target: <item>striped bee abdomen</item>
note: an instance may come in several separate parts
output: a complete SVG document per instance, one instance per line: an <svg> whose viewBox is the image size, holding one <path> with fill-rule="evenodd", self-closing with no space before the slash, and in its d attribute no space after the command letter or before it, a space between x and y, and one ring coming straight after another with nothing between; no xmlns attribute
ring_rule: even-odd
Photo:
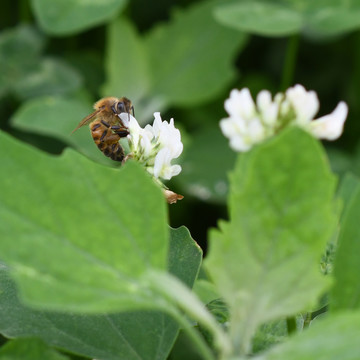
<svg viewBox="0 0 360 360"><path fill-rule="evenodd" d="M124 153L123 149L119 143L121 136L120 136L112 131L109 124L102 120L98 121L95 121L92 123L90 125L91 134L95 143L98 147L100 151L102 151L104 155L111 158L112 160L121 162L124 158Z"/></svg>

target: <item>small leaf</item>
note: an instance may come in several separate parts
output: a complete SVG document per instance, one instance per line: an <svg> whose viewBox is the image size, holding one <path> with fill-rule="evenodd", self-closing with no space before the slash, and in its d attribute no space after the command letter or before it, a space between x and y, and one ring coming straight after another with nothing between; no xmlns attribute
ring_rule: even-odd
<svg viewBox="0 0 360 360"><path fill-rule="evenodd" d="M59 353L45 345L43 342L37 339L17 339L7 343L2 347L0 349L0 360L37 360L41 359L52 360L65 360L69 358Z"/></svg>
<svg viewBox="0 0 360 360"><path fill-rule="evenodd" d="M34 13L41 27L48 33L54 35L67 35L74 34L103 23L110 19L114 18L126 4L126 0L109 0L98 2L91 0L53 0L50 7L46 0L32 0L31 2Z"/></svg>
<svg viewBox="0 0 360 360"><path fill-rule="evenodd" d="M68 151L61 157L48 156L1 133L0 138L0 161L7 176L1 178L0 211L0 247L1 259L12 268L12 277L17 281L22 297L29 303L58 310L109 311L137 309L155 305L157 297L146 286L145 274L151 270L166 270L168 232L166 221L166 206L161 190L138 164L129 161L120 171L98 165L72 151Z"/></svg>
<svg viewBox="0 0 360 360"><path fill-rule="evenodd" d="M360 349L359 345L360 331L359 323L360 323L360 312L352 312L350 313L340 313L336 315L328 316L326 318L316 322L307 330L297 335L292 337L287 341L280 345L276 346L268 352L260 356L254 358L254 360L317 360L321 359L332 360L356 360L360 358Z"/></svg>
<svg viewBox="0 0 360 360"><path fill-rule="evenodd" d="M251 338L260 324L304 310L313 304L330 283L319 272L319 258L335 229L336 222L335 203L333 199L336 181L330 171L319 143L308 134L296 128L292 128L249 152L240 156L230 180L230 222L220 224L220 230L213 230L210 234L210 248L205 264L216 285L230 309L232 321L230 327L236 353L248 352Z"/></svg>
<svg viewBox="0 0 360 360"><path fill-rule="evenodd" d="M108 360L116 360L120 358L130 360L134 359L165 360L177 336L178 328L176 322L167 315L158 311L141 311L115 314L97 315L84 315L34 310L21 304L17 298L15 286L8 276L4 268L0 273L0 332L8 337L37 336L47 343L81 355ZM170 272L184 282L187 286L191 287L197 274L200 265L202 252L190 236L188 230L184 227L170 230L169 262L168 267Z"/></svg>
<svg viewBox="0 0 360 360"><path fill-rule="evenodd" d="M356 309L360 309L360 285L358 280L358 276L360 269L360 261L359 257L360 249L360 234L359 223L360 201L360 182L353 177L348 177L345 184L348 188L347 193L349 196L349 185L352 184L352 188L351 197L348 201L342 219L338 242L338 246L335 257L334 270L335 283L331 291L330 308L335 311L343 310Z"/></svg>

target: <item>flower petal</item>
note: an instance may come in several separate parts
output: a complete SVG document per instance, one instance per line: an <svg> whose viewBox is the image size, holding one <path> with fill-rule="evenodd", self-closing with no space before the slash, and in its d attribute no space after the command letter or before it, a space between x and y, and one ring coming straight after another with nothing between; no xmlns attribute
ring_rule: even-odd
<svg viewBox="0 0 360 360"><path fill-rule="evenodd" d="M316 92L312 91L307 91L303 86L298 84L291 88L286 91L286 99L290 102L293 107L295 112L296 118L295 122L299 125L307 125L315 116L319 109L319 101Z"/></svg>
<svg viewBox="0 0 360 360"><path fill-rule="evenodd" d="M312 134L318 138L330 140L334 140L338 138L342 134L344 125L348 112L348 108L346 102L340 102L331 114L329 114L311 122L310 125L310 130Z"/></svg>
<svg viewBox="0 0 360 360"><path fill-rule="evenodd" d="M233 89L230 94L230 98L225 101L225 109L229 115L235 117L239 116L246 119L252 117L255 112L255 105L248 88L245 88L240 91L236 89Z"/></svg>

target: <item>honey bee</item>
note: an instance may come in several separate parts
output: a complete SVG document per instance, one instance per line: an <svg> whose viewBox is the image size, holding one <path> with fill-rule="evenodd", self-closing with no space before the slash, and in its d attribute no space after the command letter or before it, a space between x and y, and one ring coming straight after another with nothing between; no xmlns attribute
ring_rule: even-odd
<svg viewBox="0 0 360 360"><path fill-rule="evenodd" d="M95 111L83 119L73 131L72 133L79 129L81 127L90 123L90 128L91 134L95 143L103 154L115 161L123 161L124 157L124 151L119 142L121 138L126 137L129 133L128 128L123 123L118 115L122 113L132 114L134 117L134 108L131 101L125 97L118 98L114 97L107 97L101 99L94 104Z"/></svg>

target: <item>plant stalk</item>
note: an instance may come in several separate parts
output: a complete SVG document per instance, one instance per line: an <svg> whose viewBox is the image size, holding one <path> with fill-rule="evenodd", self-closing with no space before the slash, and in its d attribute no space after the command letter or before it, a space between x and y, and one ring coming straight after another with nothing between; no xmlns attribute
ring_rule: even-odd
<svg viewBox="0 0 360 360"><path fill-rule="evenodd" d="M289 37L286 51L283 69L281 84L281 91L285 91L289 87L291 86L293 82L297 56L299 47L299 35L294 35Z"/></svg>

